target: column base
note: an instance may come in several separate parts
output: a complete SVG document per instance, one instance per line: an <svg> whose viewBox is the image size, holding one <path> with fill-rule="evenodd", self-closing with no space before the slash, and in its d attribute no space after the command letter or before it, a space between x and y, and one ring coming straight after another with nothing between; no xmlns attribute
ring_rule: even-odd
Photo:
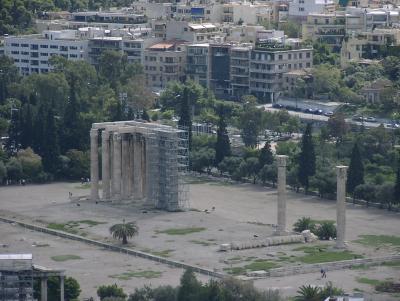
<svg viewBox="0 0 400 301"><path fill-rule="evenodd" d="M336 242L335 246L333 247L336 249L347 249L347 244L344 242Z"/></svg>
<svg viewBox="0 0 400 301"><path fill-rule="evenodd" d="M286 230L277 230L272 234L275 236L285 236L289 235L290 232Z"/></svg>

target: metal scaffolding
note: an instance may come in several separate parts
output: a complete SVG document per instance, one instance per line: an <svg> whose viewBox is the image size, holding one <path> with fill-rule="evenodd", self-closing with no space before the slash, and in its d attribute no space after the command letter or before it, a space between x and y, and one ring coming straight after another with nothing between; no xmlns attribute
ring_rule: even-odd
<svg viewBox="0 0 400 301"><path fill-rule="evenodd" d="M92 150L98 149L98 141L95 137L101 129L102 140L107 141L103 145L109 146L101 150L106 159L102 158L102 166L105 171L109 170L109 174L106 178L108 183L107 187L111 186L110 195L111 200L125 200L133 198L146 198L147 203L164 210L173 211L183 210L189 207L189 198L188 187L185 182L185 175L188 171L189 161L188 132L185 128L176 128L159 124L134 121L99 123L93 124L91 133L94 133ZM91 156L91 165L96 167L98 163L96 156ZM95 189L94 200L98 194L98 184L91 187ZM98 172L95 167L93 178L98 179ZM105 184L103 184L103 199L107 199L107 195L104 191Z"/></svg>

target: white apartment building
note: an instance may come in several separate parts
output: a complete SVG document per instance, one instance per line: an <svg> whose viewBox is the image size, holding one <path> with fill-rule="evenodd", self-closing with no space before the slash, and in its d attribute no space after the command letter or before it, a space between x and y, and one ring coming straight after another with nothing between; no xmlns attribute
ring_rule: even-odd
<svg viewBox="0 0 400 301"><path fill-rule="evenodd" d="M306 19L309 14L314 13L333 13L335 10L335 2L332 0L294 0L289 3L288 17L294 19L298 19L302 20Z"/></svg>
<svg viewBox="0 0 400 301"><path fill-rule="evenodd" d="M87 60L88 56L88 45L87 32L68 30L63 31L45 31L41 34L5 37L5 41L4 50L6 55L13 58L14 62L21 74L26 75L36 72L37 73L45 73L52 69L49 64L49 60L52 56L57 55L62 56L70 60Z"/></svg>
<svg viewBox="0 0 400 301"><path fill-rule="evenodd" d="M165 26L165 38L168 40L177 39L184 40L191 43L202 43L215 40L218 37L222 35L217 25L210 23L194 23L186 21L168 20Z"/></svg>
<svg viewBox="0 0 400 301"><path fill-rule="evenodd" d="M232 2L224 5L223 4L222 19L223 22L231 22L237 24L242 23L251 25L266 24L270 23L274 17L273 9L272 5L265 3L236 2Z"/></svg>

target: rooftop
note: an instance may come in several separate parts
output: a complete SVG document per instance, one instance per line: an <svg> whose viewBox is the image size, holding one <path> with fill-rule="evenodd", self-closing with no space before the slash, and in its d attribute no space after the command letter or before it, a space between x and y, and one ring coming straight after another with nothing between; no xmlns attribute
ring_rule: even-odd
<svg viewBox="0 0 400 301"><path fill-rule="evenodd" d="M33 257L32 254L0 254L0 260L32 260Z"/></svg>

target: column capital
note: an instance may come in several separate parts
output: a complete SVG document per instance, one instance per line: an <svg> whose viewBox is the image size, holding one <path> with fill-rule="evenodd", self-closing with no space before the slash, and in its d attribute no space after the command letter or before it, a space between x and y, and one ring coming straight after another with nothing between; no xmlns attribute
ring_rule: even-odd
<svg viewBox="0 0 400 301"><path fill-rule="evenodd" d="M277 162L277 166L280 167L285 167L287 166L287 162L288 156L286 155L278 155L276 156Z"/></svg>
<svg viewBox="0 0 400 301"><path fill-rule="evenodd" d="M113 132L113 139L120 140L121 140L121 134L120 134L117 132Z"/></svg>
<svg viewBox="0 0 400 301"><path fill-rule="evenodd" d="M110 131L106 130L103 130L102 133L102 138L105 140L110 140Z"/></svg>
<svg viewBox="0 0 400 301"><path fill-rule="evenodd" d="M91 138L95 138L96 137L97 139L98 135L98 130L97 129L93 129L93 127L90 131L90 136Z"/></svg>
<svg viewBox="0 0 400 301"><path fill-rule="evenodd" d="M347 179L347 174L348 166L344 166L342 165L340 166L336 166L337 176L338 177L342 179Z"/></svg>

